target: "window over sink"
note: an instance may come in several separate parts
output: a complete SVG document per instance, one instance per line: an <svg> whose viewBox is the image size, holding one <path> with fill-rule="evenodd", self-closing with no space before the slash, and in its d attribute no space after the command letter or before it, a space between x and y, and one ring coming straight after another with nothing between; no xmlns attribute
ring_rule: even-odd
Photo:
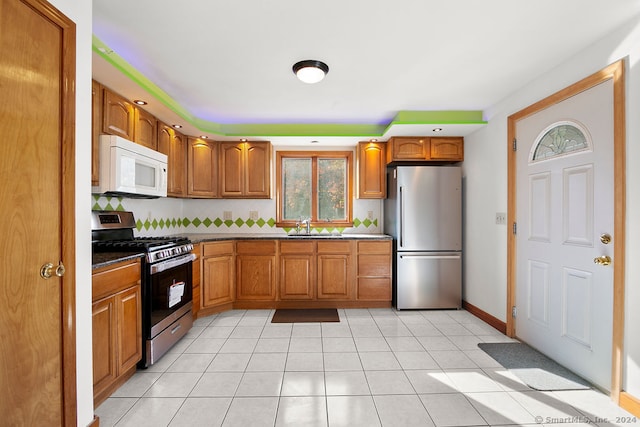
<svg viewBox="0 0 640 427"><path fill-rule="evenodd" d="M353 153L349 151L277 151L276 174L277 225L281 227L294 227L303 220L310 219L313 227L347 227L352 226L353 158Z"/></svg>

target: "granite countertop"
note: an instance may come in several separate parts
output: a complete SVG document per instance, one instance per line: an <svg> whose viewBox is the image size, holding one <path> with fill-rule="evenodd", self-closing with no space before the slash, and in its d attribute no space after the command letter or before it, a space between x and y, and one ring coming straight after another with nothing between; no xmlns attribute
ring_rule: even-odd
<svg viewBox="0 0 640 427"><path fill-rule="evenodd" d="M142 258L146 254L139 252L94 252L92 255L92 269L95 269L111 265L120 262L138 258Z"/></svg>
<svg viewBox="0 0 640 427"><path fill-rule="evenodd" d="M327 240L354 240L358 239L377 240L392 240L391 236L384 234L355 234L347 233L339 235L323 234L298 235L296 236L282 234L260 233L225 233L207 234L199 233L183 234L194 243L199 243L212 241L231 240L287 240L292 241L308 239Z"/></svg>

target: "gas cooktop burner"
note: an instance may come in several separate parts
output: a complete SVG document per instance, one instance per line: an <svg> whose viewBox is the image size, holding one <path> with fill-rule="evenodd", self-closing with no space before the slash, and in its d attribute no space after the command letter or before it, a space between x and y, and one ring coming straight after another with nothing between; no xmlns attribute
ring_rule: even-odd
<svg viewBox="0 0 640 427"><path fill-rule="evenodd" d="M97 241L93 242L94 250L102 250L113 251L127 249L142 249L146 251L157 249L161 247L167 247L187 244L191 242L187 237L181 236L169 236L167 237L138 237L131 239L121 239Z"/></svg>

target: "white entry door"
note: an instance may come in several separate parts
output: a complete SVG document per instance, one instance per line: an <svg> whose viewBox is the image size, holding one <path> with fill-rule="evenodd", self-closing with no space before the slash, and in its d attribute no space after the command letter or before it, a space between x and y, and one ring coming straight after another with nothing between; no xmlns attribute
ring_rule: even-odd
<svg viewBox="0 0 640 427"><path fill-rule="evenodd" d="M605 390L611 388L611 368L613 301L613 232L614 228L613 111L613 81L609 80L516 122L517 154L516 201L517 223L516 246L517 253L516 320L516 336L523 341Z"/></svg>

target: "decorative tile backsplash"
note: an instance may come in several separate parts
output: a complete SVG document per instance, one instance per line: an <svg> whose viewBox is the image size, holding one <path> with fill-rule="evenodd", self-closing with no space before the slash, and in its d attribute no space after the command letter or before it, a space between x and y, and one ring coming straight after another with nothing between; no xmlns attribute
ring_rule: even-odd
<svg viewBox="0 0 640 427"><path fill-rule="evenodd" d="M276 232L280 231L289 232L290 228L279 229L275 226L276 220L271 217L260 217L256 219L237 217L225 220L215 215L205 215L193 216L185 215L183 211L192 208L195 203L207 203L207 201L190 201L186 209L179 203L181 199L162 199L161 203L156 200L131 199L120 197L101 196L94 193L92 210L132 210L136 219L136 228L138 232L160 232L169 233L192 232L196 233L235 232ZM360 218L354 217L354 226L350 230L373 233L378 232L378 219ZM314 232L342 232L346 229L340 227L334 228L314 228ZM203 209L193 209L201 211Z"/></svg>

